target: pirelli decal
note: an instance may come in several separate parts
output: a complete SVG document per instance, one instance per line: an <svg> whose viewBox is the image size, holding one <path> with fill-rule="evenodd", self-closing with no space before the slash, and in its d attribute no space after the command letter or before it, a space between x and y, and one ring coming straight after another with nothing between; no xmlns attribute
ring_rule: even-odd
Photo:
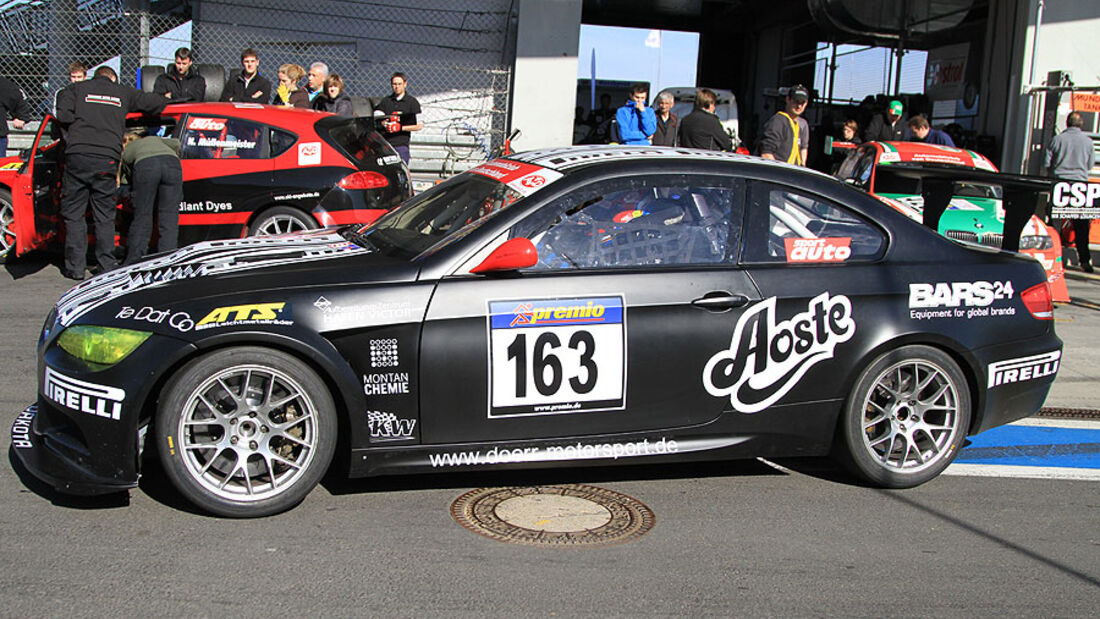
<svg viewBox="0 0 1100 619"><path fill-rule="evenodd" d="M1059 367L1061 351L1056 350L1047 353L996 362L989 365L988 378L988 389L1001 385L1027 381L1055 375Z"/></svg>
<svg viewBox="0 0 1100 619"><path fill-rule="evenodd" d="M126 396L125 391L120 388L83 381L62 374L46 366L43 390L45 397L69 409L114 420L119 420L122 404Z"/></svg>

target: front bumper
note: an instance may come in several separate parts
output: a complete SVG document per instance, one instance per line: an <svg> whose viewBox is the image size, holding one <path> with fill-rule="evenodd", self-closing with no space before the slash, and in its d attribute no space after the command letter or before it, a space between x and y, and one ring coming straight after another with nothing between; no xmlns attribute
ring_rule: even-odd
<svg viewBox="0 0 1100 619"><path fill-rule="evenodd" d="M37 403L29 406L17 416L11 430L11 444L17 458L32 475L64 493L80 495L92 495L116 492L136 487L138 483L137 470L130 475L104 476L92 472L91 468L71 446L66 446L60 438L43 432L36 426L39 419Z"/></svg>

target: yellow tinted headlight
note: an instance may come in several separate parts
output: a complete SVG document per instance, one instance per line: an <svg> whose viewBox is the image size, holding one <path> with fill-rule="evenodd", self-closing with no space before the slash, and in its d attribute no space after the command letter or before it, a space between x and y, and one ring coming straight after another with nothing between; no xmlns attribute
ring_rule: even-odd
<svg viewBox="0 0 1100 619"><path fill-rule="evenodd" d="M58 339L58 345L70 355L87 362L104 366L116 364L130 354L151 335L151 333L126 329L82 325L72 327L64 331Z"/></svg>

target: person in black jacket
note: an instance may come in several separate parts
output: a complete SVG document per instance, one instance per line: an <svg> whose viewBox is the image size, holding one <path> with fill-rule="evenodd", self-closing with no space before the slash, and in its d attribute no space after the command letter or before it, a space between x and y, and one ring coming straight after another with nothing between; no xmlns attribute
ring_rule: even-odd
<svg viewBox="0 0 1100 619"><path fill-rule="evenodd" d="M353 104L350 97L345 91L345 86L341 77L334 73L325 78L323 90L313 101L311 105L313 109L337 114L343 116L354 116Z"/></svg>
<svg viewBox="0 0 1100 619"><path fill-rule="evenodd" d="M220 100L224 102L249 102L263 104L267 104L271 101L272 89L271 82L258 73L258 55L255 49L247 48L241 52L242 71L232 77L225 89Z"/></svg>
<svg viewBox="0 0 1100 619"><path fill-rule="evenodd" d="M143 93L131 87L117 84L117 74L109 67L99 67L91 80L71 84L58 94L57 118L67 129L61 211L66 233L63 275L71 279L82 280L85 272L87 248L87 229L85 214L88 208L92 209L96 242L95 255L100 273L116 267L114 229L117 181L126 114L132 112L159 113L168 102L165 98L152 93Z"/></svg>
<svg viewBox="0 0 1100 619"><path fill-rule="evenodd" d="M5 156L8 142L8 126L6 121L9 116L12 120L12 126L17 129L22 129L26 121L31 118L31 111L23 92L15 83L4 77L0 77L0 156Z"/></svg>
<svg viewBox="0 0 1100 619"><path fill-rule="evenodd" d="M907 123L903 117L904 107L901 101L892 100L885 111L873 117L864 133L863 141L902 141L906 139Z"/></svg>
<svg viewBox="0 0 1100 619"><path fill-rule="evenodd" d="M170 67L166 73L158 76L154 83L153 92L169 99L171 103L190 102L202 102L205 96L206 84L204 79L193 66L193 59L191 50L185 47L176 49L174 67Z"/></svg>
<svg viewBox="0 0 1100 619"><path fill-rule="evenodd" d="M681 120L679 131L679 145L683 147L727 151L732 150L732 139L724 130L718 117L714 112L717 99L716 94L711 90L704 88L697 90L693 111Z"/></svg>

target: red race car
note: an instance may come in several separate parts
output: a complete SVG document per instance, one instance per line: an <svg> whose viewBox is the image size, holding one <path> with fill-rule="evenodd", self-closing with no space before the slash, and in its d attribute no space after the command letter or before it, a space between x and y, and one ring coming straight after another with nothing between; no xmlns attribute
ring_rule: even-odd
<svg viewBox="0 0 1100 619"><path fill-rule="evenodd" d="M126 124L134 131L180 139L184 183L179 222L179 245L205 240L280 233L340 224L369 223L413 194L408 171L397 153L374 129L374 119L342 117L316 111L255 104L213 103L170 104L159 116L131 115ZM0 255L21 255L53 240L60 232L59 202L64 143L57 120L47 115L30 150L21 157L0 158ZM125 232L126 212L120 208L120 232Z"/></svg>

